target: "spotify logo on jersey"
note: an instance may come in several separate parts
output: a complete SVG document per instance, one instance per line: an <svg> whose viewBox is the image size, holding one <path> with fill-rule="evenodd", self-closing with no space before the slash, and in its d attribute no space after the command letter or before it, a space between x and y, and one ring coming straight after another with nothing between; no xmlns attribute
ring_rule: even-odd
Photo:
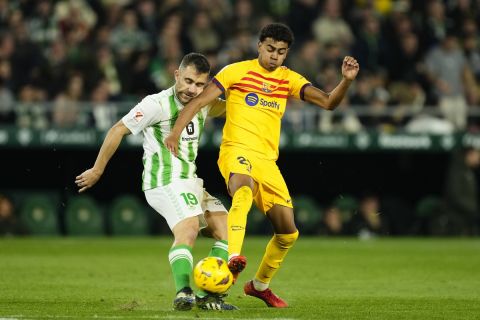
<svg viewBox="0 0 480 320"><path fill-rule="evenodd" d="M245 98L245 102L250 106L254 106L258 103L259 99L257 94L253 93L249 93Z"/></svg>

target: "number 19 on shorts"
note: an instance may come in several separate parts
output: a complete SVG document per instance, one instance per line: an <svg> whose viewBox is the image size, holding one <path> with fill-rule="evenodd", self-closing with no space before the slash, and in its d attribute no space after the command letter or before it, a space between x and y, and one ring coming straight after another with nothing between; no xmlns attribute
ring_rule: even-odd
<svg viewBox="0 0 480 320"><path fill-rule="evenodd" d="M198 204L198 201L196 197L193 193L182 193L180 194L185 202L188 206L193 206Z"/></svg>

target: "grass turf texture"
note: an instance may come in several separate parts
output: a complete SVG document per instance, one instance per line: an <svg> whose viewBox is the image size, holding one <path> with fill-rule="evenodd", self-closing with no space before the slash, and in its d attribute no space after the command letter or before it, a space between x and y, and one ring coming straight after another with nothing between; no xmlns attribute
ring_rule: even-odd
<svg viewBox="0 0 480 320"><path fill-rule="evenodd" d="M480 239L380 239L362 242L355 239L304 238L300 239L290 253L272 285L274 291L289 302L289 309L268 309L261 300L243 296L243 283L254 275L268 238L247 238L244 249L249 261L247 268L241 275L238 284L231 289L227 301L237 305L241 310L233 312L203 311L196 309L186 312L172 311L174 288L167 257L171 238L59 238L55 239L33 238L0 240L0 318L35 319L80 319L84 318L127 319L362 319L480 319ZM195 262L207 254L212 241L203 238L198 240L194 253Z"/></svg>

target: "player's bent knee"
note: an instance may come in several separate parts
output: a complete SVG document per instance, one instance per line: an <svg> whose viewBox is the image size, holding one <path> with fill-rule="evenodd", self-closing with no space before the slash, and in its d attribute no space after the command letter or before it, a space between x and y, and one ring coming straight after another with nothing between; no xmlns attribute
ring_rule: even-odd
<svg viewBox="0 0 480 320"><path fill-rule="evenodd" d="M298 229L296 232L288 234L275 234L275 237L276 241L281 248L287 249L292 247L295 243L299 236L299 234Z"/></svg>
<svg viewBox="0 0 480 320"><path fill-rule="evenodd" d="M248 187L253 192L255 185L255 183L252 177L242 174L233 174L230 179L228 184L228 188L231 195L232 196L240 189L243 187Z"/></svg>

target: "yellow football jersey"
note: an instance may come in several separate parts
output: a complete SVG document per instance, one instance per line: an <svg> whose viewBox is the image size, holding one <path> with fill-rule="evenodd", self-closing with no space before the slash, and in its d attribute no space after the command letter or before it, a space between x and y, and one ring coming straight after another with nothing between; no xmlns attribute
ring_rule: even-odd
<svg viewBox="0 0 480 320"><path fill-rule="evenodd" d="M281 119L285 111L288 96L303 99L303 90L311 83L302 76L282 65L271 73L259 64L258 59L254 59L231 64L225 67L214 77L213 81L225 94L227 102L226 109L226 121L223 131L223 137L221 147L234 146L255 152L259 158L274 160L278 159L278 150L281 127Z"/></svg>

